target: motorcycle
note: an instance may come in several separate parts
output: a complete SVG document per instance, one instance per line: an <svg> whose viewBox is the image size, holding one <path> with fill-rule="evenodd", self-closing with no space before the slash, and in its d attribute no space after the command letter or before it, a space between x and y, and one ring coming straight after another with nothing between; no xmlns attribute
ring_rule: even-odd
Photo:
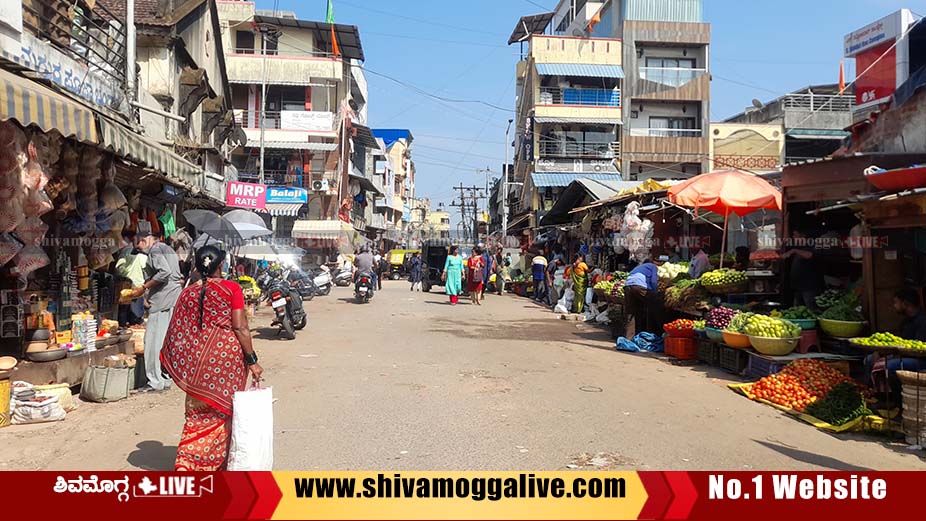
<svg viewBox="0 0 926 521"><path fill-rule="evenodd" d="M320 294L319 289L315 285L312 278L300 270L293 269L284 274L284 279L288 281L291 287L301 296L303 300L310 301L317 295Z"/></svg>
<svg viewBox="0 0 926 521"><path fill-rule="evenodd" d="M327 296L330 292L333 284L333 280L329 269L326 265L309 274L317 296Z"/></svg>
<svg viewBox="0 0 926 521"><path fill-rule="evenodd" d="M358 303L368 303L373 298L375 285L371 274L364 272L358 273L355 284L355 297Z"/></svg>
<svg viewBox="0 0 926 521"><path fill-rule="evenodd" d="M353 282L353 273L349 270L344 270L338 269L332 276L333 284L339 287L346 287L350 286Z"/></svg>
<svg viewBox="0 0 926 521"><path fill-rule="evenodd" d="M269 302L274 311L276 318L271 322L271 326L279 325L281 333L291 340L295 339L295 331L304 329L307 324L307 316L302 303L302 299L298 292L290 286L284 277L272 275L268 272L263 275L259 281L262 293Z"/></svg>

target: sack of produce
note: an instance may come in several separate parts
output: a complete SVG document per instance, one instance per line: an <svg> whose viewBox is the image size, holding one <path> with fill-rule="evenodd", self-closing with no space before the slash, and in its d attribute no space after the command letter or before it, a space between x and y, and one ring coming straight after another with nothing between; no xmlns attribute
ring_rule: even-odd
<svg viewBox="0 0 926 521"><path fill-rule="evenodd" d="M17 425L58 421L62 420L66 417L66 413L57 396L41 396L37 394L31 400L25 401L13 400L12 423Z"/></svg>
<svg viewBox="0 0 926 521"><path fill-rule="evenodd" d="M134 381L134 368L122 368L98 366L91 366L86 369L81 387L80 398L87 401L102 403L107 403L121 400L128 397Z"/></svg>

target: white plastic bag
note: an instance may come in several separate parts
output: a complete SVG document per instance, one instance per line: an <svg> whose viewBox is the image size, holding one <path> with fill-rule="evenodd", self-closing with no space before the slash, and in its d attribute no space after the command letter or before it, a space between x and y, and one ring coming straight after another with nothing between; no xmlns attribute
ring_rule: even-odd
<svg viewBox="0 0 926 521"><path fill-rule="evenodd" d="M586 289L585 299L585 303L590 306L592 304L595 294L594 295L594 290L591 286Z"/></svg>
<svg viewBox="0 0 926 521"><path fill-rule="evenodd" d="M232 436L228 460L228 471L271 471L273 466L273 431L272 388L252 388L248 390L235 393L233 401Z"/></svg>

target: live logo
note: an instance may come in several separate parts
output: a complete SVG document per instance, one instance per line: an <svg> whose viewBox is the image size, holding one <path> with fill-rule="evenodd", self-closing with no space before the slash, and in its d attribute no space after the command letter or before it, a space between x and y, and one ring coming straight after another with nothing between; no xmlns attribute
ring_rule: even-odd
<svg viewBox="0 0 926 521"><path fill-rule="evenodd" d="M192 476L161 476L156 487L149 478L145 477L138 486L145 496L199 496L196 484L196 479Z"/></svg>

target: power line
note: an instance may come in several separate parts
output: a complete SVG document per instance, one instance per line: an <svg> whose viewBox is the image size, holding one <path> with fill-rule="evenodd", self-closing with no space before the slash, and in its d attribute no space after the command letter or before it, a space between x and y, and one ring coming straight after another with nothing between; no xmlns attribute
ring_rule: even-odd
<svg viewBox="0 0 926 521"><path fill-rule="evenodd" d="M481 47L506 48L507 46L499 44L493 44L471 41L452 40L431 38L385 33L370 31L364 31L364 35L373 35L383 37L411 40L444 43L454 45L474 46Z"/></svg>
<svg viewBox="0 0 926 521"><path fill-rule="evenodd" d="M515 113L513 109L500 106L480 100L472 100L448 98L430 93L414 85L404 81L376 71L371 70L364 65L358 67L371 74L385 78L398 84L415 91L423 95L448 103L473 104L480 104L494 109L499 111Z"/></svg>
<svg viewBox="0 0 926 521"><path fill-rule="evenodd" d="M501 37L497 33L448 24L441 22L411 17L387 11L380 10L352 3L345 0L339 2L344 5L348 5L358 9L387 16L398 18L434 26L447 28L467 32L477 33Z"/></svg>
<svg viewBox="0 0 926 521"><path fill-rule="evenodd" d="M458 150L449 149L424 145L420 143L415 143L415 148L424 148L439 151L457 154L462 154L485 159L489 159L494 161L503 162L504 160L500 158L491 156L477 154L465 152Z"/></svg>
<svg viewBox="0 0 926 521"><path fill-rule="evenodd" d="M419 137L426 137L434 139L443 140L447 140L460 141L462 138L458 136L449 136L430 134L426 134L418 132L415 132L415 135ZM501 145L505 145L505 143L500 141L478 140L471 140L474 142L480 143Z"/></svg>
<svg viewBox="0 0 926 521"><path fill-rule="evenodd" d="M533 5L545 10L545 12L549 12L551 9L536 2L532 0L523 0L526 2Z"/></svg>

